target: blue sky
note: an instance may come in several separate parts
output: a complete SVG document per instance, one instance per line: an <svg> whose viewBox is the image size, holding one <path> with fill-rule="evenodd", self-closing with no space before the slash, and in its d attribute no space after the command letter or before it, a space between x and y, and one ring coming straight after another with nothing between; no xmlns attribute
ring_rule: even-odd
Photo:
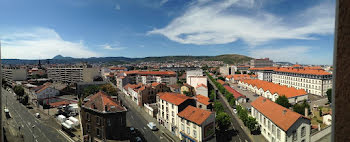
<svg viewBox="0 0 350 142"><path fill-rule="evenodd" d="M51 58L59 54L74 57L91 57L114 56L137 57L176 55L206 55L241 54L257 58L268 57L276 61L286 61L307 64L332 64L333 49L335 1L327 0L314 0L310 1L300 0L189 0L30 0L0 0L1 5L0 12L0 38L2 42L2 58L37 59Z"/></svg>

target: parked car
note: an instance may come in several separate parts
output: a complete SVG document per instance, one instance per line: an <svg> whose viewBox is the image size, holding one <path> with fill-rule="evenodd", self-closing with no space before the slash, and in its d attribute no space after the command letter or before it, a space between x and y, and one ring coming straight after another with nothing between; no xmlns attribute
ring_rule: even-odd
<svg viewBox="0 0 350 142"><path fill-rule="evenodd" d="M237 113L237 110L235 109L233 109L234 113L238 114Z"/></svg>
<svg viewBox="0 0 350 142"><path fill-rule="evenodd" d="M35 117L38 118L40 118L40 114L39 113L35 113Z"/></svg>
<svg viewBox="0 0 350 142"><path fill-rule="evenodd" d="M130 127L130 133L132 134L136 134L136 131L134 127Z"/></svg>
<svg viewBox="0 0 350 142"><path fill-rule="evenodd" d="M139 137L137 137L135 138L136 142L142 142L142 139Z"/></svg>
<svg viewBox="0 0 350 142"><path fill-rule="evenodd" d="M157 130L156 124L154 122L150 122L146 125L153 131Z"/></svg>

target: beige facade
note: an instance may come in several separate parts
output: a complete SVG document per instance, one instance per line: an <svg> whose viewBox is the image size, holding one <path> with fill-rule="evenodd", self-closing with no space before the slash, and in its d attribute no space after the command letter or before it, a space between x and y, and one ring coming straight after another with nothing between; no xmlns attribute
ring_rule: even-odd
<svg viewBox="0 0 350 142"><path fill-rule="evenodd" d="M265 58L261 59L252 59L250 62L250 67L253 68L268 67L274 66L273 65L273 61L268 58Z"/></svg>
<svg viewBox="0 0 350 142"><path fill-rule="evenodd" d="M97 76L100 76L100 72L98 68L77 67L72 67L56 67L48 68L47 70L48 78L52 79L53 81L60 82L74 83L81 82L93 82L93 78Z"/></svg>
<svg viewBox="0 0 350 142"><path fill-rule="evenodd" d="M2 76L4 80L8 82L17 81L23 81L27 80L27 73L26 69L18 68L5 68L7 69L2 69Z"/></svg>

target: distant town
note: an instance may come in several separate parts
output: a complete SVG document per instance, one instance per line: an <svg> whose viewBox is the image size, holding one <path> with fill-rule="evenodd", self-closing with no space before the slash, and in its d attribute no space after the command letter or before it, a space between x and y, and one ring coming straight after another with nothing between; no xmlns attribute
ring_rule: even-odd
<svg viewBox="0 0 350 142"><path fill-rule="evenodd" d="M331 103L332 75L333 67L329 65L308 65L286 62L275 62L268 58L253 58L235 54L230 55L211 57L178 57L134 59L119 58L115 60L105 58L97 59L76 59L59 56L49 60L44 59L27 61L13 60L2 60L2 103L4 107L3 116L5 120L4 127L4 134L8 141L25 142L29 141L48 142L52 141L89 142L114 142L125 141L139 142L143 141L154 142L176 142L180 141L193 142L224 142L228 141L243 142L308 142L325 141L330 139L332 114Z"/></svg>

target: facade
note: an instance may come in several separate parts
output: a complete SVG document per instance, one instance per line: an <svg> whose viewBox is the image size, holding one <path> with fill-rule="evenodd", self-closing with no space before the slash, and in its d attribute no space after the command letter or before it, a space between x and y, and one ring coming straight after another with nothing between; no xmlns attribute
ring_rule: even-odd
<svg viewBox="0 0 350 142"><path fill-rule="evenodd" d="M98 68L89 67L77 66L63 66L61 67L53 67L47 68L47 70L48 78L51 79L56 82L74 83L83 82L93 82L93 78L97 76L101 76L100 72Z"/></svg>
<svg viewBox="0 0 350 142"><path fill-rule="evenodd" d="M177 75L175 72L171 71L144 71L135 70L131 71L126 71L119 73L117 79L120 78L124 77L126 79L123 79L118 85L118 79L117 82L117 86L119 86L125 84L139 84L137 83L147 84L155 82L160 83L164 83L168 85L176 84L177 82Z"/></svg>
<svg viewBox="0 0 350 142"><path fill-rule="evenodd" d="M272 82L272 75L274 71L274 69L277 69L277 67L264 67L260 68L250 68L250 70L249 68L250 72L256 73L254 74L257 75L259 80L262 80Z"/></svg>
<svg viewBox="0 0 350 142"><path fill-rule="evenodd" d="M158 111L157 118L158 122L171 132L178 136L179 129L178 127L177 114L183 110L189 105L193 106L197 105L194 99L190 97L186 96L182 94L166 92L160 92L162 93L158 93L157 97Z"/></svg>
<svg viewBox="0 0 350 142"><path fill-rule="evenodd" d="M200 95L198 94L202 95L206 97L208 97L208 87L207 86L203 84L199 84L195 89L196 95Z"/></svg>
<svg viewBox="0 0 350 142"><path fill-rule="evenodd" d="M192 70L186 71L186 81L189 82L188 79L189 77L194 76L203 76L203 70L201 69L197 69L199 70Z"/></svg>
<svg viewBox="0 0 350 142"><path fill-rule="evenodd" d="M59 90L55 89L52 85L51 83L44 83L46 84L33 88L32 89L30 95L29 93L29 98L31 101L32 102L37 105L49 104L57 101L55 97L59 95L61 95L60 94Z"/></svg>
<svg viewBox="0 0 350 142"><path fill-rule="evenodd" d="M142 106L145 104L149 104L156 103L156 94L160 92L169 92L170 90L169 86L168 88L164 83L159 83L153 82L155 83L147 84L129 84L124 87L124 93L131 97L131 98L138 106Z"/></svg>
<svg viewBox="0 0 350 142"><path fill-rule="evenodd" d="M224 87L227 91L231 93L236 100L236 103L237 105L241 103L246 103L246 99L247 100L245 95L243 95L229 86L227 85L224 86Z"/></svg>
<svg viewBox="0 0 350 142"><path fill-rule="evenodd" d="M195 93L195 91L194 87L193 87L190 85L186 83L184 83L180 88L180 92L181 94L185 94L185 92L187 92L191 94L192 95L196 94Z"/></svg>
<svg viewBox="0 0 350 142"><path fill-rule="evenodd" d="M185 82L193 87L196 87L201 84L205 84L203 85L207 86L207 77L205 76L190 76L187 78L187 82Z"/></svg>
<svg viewBox="0 0 350 142"><path fill-rule="evenodd" d="M232 78L233 83L238 83L239 80L256 79L257 77L257 75L253 75L243 74L235 74L237 75L233 75L233 80Z"/></svg>
<svg viewBox="0 0 350 142"><path fill-rule="evenodd" d="M210 99L210 98L207 97L202 95L197 95L193 98L196 100L196 107L204 110L211 110L212 106L210 102L209 103Z"/></svg>
<svg viewBox="0 0 350 142"><path fill-rule="evenodd" d="M2 71L2 75L3 79L9 83L15 81L26 81L27 79L27 73L26 69L20 68L3 68Z"/></svg>
<svg viewBox="0 0 350 142"><path fill-rule="evenodd" d="M311 69L301 67L297 67L293 67L279 68L275 69L273 74L272 75L272 81L273 83L277 83L283 85L285 85L299 89L303 89L308 93L309 93L321 96L325 96L328 89L332 88L332 74L323 70Z"/></svg>
<svg viewBox="0 0 350 142"><path fill-rule="evenodd" d="M250 62L250 67L253 68L269 67L272 67L273 65L273 61L268 58L264 58L260 59L252 59Z"/></svg>
<svg viewBox="0 0 350 142"><path fill-rule="evenodd" d="M310 142L311 120L297 113L283 107L263 97L260 97L251 103L252 106L251 111L251 116L255 118L260 126L261 134L265 137L267 141L272 142L292 142L296 141L301 142Z"/></svg>
<svg viewBox="0 0 350 142"><path fill-rule="evenodd" d="M244 72L248 73L250 66L241 65L243 66L238 66L236 67L238 72L239 70L242 74Z"/></svg>
<svg viewBox="0 0 350 142"><path fill-rule="evenodd" d="M84 141L89 142L113 140L122 140L127 133L126 126L126 112L127 110L109 96L103 92L99 92L94 95L86 98L87 102L84 102L81 108L81 120L83 131Z"/></svg>
<svg viewBox="0 0 350 142"><path fill-rule="evenodd" d="M293 104L306 100L308 100L308 96L306 91L302 89L298 89L291 87L290 87L283 85L275 84L271 82L256 79L252 80L240 80L238 84L239 86L264 97L273 100L271 101L276 101L276 99L280 96L286 96L291 104Z"/></svg>
<svg viewBox="0 0 350 142"><path fill-rule="evenodd" d="M201 109L191 106L187 106L184 110L177 114L177 118L178 130L177 136L183 141L189 141L202 142L207 140L212 137L215 133L215 113Z"/></svg>

